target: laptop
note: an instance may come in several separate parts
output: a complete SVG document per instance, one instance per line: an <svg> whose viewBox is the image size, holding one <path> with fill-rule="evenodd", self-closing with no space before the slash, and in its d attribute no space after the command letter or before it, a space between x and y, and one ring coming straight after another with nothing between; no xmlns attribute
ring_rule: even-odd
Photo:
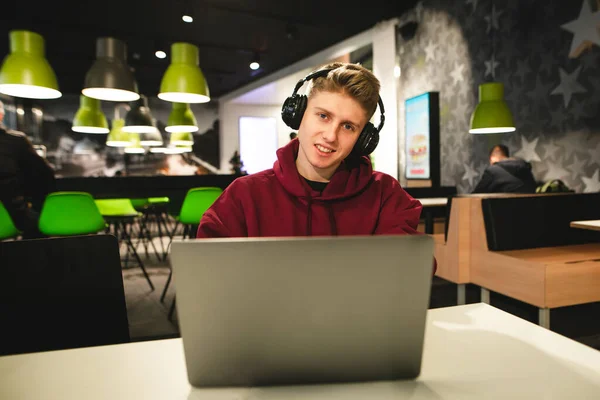
<svg viewBox="0 0 600 400"><path fill-rule="evenodd" d="M420 374L426 315L428 306L433 263L433 240L428 235L409 236L383 236L209 239L173 242L171 259L176 287L178 315L189 381L194 387L256 386L414 379Z"/></svg>

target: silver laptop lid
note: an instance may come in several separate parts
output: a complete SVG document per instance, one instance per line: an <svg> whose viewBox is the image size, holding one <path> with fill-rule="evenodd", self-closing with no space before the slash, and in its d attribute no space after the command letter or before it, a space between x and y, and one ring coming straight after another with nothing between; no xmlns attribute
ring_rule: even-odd
<svg viewBox="0 0 600 400"><path fill-rule="evenodd" d="M426 313L428 307L433 257L433 239L428 236L370 236L362 237L256 238L212 239L174 242L171 255L176 287L178 314L189 380L193 386L248 386L401 379L416 378L420 372Z"/></svg>

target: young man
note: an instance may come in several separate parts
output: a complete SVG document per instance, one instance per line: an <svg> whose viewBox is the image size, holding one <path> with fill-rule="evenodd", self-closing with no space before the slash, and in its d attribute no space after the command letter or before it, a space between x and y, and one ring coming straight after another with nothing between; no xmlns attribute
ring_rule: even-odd
<svg viewBox="0 0 600 400"><path fill-rule="evenodd" d="M44 159L38 155L24 133L6 129L2 123L4 116L4 107L0 101L0 200L4 205L11 217L16 227L23 232L23 239L30 239L43 237L38 228L39 211L47 194L53 190L55 182L54 172Z"/></svg>
<svg viewBox="0 0 600 400"><path fill-rule="evenodd" d="M419 201L409 196L391 176L373 171L368 155L354 155L353 150L361 133L374 113L378 104L380 84L376 77L364 67L354 64L332 63L319 70L331 69L326 75L313 78L309 82L306 106L299 125L297 138L278 150L273 169L236 179L204 215L197 231L197 238L228 237L308 236L352 235L416 234L422 207Z"/></svg>
<svg viewBox="0 0 600 400"><path fill-rule="evenodd" d="M509 149L504 145L497 145L491 148L489 155L490 166L486 168L481 179L472 193L535 193L536 187L536 182L531 169L531 164L521 159L509 157Z"/></svg>

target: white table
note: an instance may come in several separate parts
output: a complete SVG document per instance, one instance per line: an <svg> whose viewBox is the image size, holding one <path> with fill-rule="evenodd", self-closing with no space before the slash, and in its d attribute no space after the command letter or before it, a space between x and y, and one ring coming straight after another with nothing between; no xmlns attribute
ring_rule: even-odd
<svg viewBox="0 0 600 400"><path fill-rule="evenodd" d="M573 221L570 223L570 227L583 229L594 230L600 231L600 220L587 220L583 221Z"/></svg>
<svg viewBox="0 0 600 400"><path fill-rule="evenodd" d="M442 198L426 198L418 199L421 203L423 207L433 207L446 206L448 201L449 200L445 197L440 197Z"/></svg>
<svg viewBox="0 0 600 400"><path fill-rule="evenodd" d="M355 384L260 388L193 389L188 385L181 340L177 339L12 356L0 357L0 399L15 400L23 399L90 400L96 399L127 400L135 399L214 400L342 400L443 399L600 399L600 352L521 319L484 304L473 304L429 311L422 372L421 377L415 381L382 382Z"/></svg>

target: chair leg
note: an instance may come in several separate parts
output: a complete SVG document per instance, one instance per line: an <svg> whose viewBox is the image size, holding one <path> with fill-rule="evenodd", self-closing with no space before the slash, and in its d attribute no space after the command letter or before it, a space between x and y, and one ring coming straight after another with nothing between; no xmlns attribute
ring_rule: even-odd
<svg viewBox="0 0 600 400"><path fill-rule="evenodd" d="M179 221L176 221L173 230L170 232L169 237L169 241L167 245L166 251L164 255L164 260L162 261L166 261L167 256L174 237L177 229L179 226Z"/></svg>
<svg viewBox="0 0 600 400"><path fill-rule="evenodd" d="M160 302L163 303L169 286L171 281L173 272L172 267L170 268L170 272L164 288L160 298Z"/></svg>
<svg viewBox="0 0 600 400"><path fill-rule="evenodd" d="M131 250L141 269L145 277L148 282L151 289L151 290L155 290L155 288L148 274L142 261L134 247L130 237L128 233L127 234L126 225L124 221L123 224L123 231L125 236L124 236L128 246Z"/></svg>
<svg viewBox="0 0 600 400"><path fill-rule="evenodd" d="M172 321L172 317L176 306L176 297L174 297L169 311L168 318L169 321Z"/></svg>

